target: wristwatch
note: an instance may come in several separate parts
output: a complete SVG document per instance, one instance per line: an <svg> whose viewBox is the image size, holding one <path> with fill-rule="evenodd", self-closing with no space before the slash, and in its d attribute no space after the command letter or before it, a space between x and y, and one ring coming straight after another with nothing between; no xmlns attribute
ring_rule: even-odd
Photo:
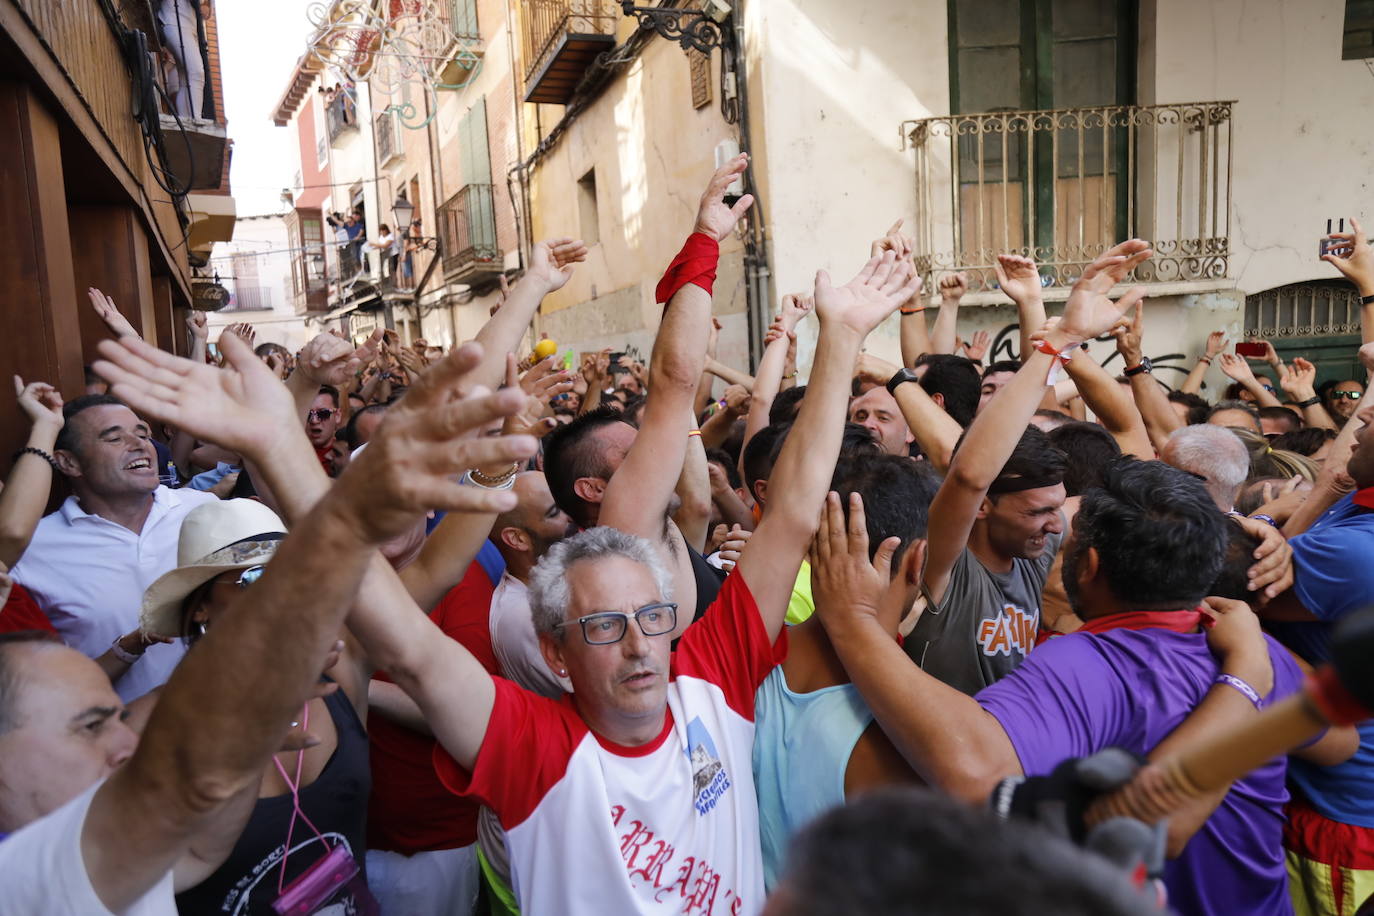
<svg viewBox="0 0 1374 916"><path fill-rule="evenodd" d="M1123 375L1127 377L1131 377L1141 373L1150 373L1152 370L1152 361L1147 357L1143 357L1138 365L1124 370Z"/></svg>
<svg viewBox="0 0 1374 916"><path fill-rule="evenodd" d="M895 392L897 387L905 383L919 381L918 377L912 369L904 367L896 372L886 384L887 391L895 397Z"/></svg>

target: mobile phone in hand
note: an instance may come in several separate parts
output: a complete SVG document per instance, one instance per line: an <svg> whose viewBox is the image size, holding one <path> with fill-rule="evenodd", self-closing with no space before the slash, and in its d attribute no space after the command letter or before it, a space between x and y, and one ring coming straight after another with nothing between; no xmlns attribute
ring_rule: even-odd
<svg viewBox="0 0 1374 916"><path fill-rule="evenodd" d="M1267 355L1267 349L1263 342L1237 342L1235 346L1235 353L1240 356L1248 358L1265 358Z"/></svg>
<svg viewBox="0 0 1374 916"><path fill-rule="evenodd" d="M1330 238L1333 230L1333 220L1327 219L1326 235L1319 240L1319 256L1324 256L1337 246L1343 243L1339 240ZM1340 218L1338 227L1335 231L1344 232L1344 218Z"/></svg>

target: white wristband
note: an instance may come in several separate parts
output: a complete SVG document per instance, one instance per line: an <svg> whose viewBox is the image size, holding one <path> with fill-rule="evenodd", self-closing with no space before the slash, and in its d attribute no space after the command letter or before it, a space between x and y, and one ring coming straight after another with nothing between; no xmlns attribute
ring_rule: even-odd
<svg viewBox="0 0 1374 916"><path fill-rule="evenodd" d="M120 642L121 637L117 637L111 644L111 650L118 660L127 665L133 665L143 657L142 654L133 654L126 651L121 647Z"/></svg>

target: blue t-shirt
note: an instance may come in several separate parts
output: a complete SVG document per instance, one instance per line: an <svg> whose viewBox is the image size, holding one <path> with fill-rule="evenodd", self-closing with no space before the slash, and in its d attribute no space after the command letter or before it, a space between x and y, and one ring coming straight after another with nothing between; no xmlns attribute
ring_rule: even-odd
<svg viewBox="0 0 1374 916"><path fill-rule="evenodd" d="M1049 774L1063 759L1086 756L1113 745L1147 755L1194 710L1211 688L1220 669L1202 634L1183 634L1161 629L1133 630L1119 629L1100 634L1068 634L1038 646L1016 670L978 693L975 699L1003 725L1027 776ZM1219 807L1190 840L1179 857L1167 863L1165 878L1172 908L1185 916L1225 913L1292 914L1282 845L1283 807L1288 798L1284 780L1286 758L1280 756L1236 782ZM1277 641L1269 640L1275 682L1268 703L1299 690L1303 674Z"/></svg>
<svg viewBox="0 0 1374 916"><path fill-rule="evenodd" d="M1351 612L1374 604L1374 512L1353 503L1353 493L1340 500L1308 531L1292 539L1296 595L1306 609L1320 620L1271 625L1271 632L1314 665L1330 660L1330 630L1335 621ZM1337 766L1325 767L1295 759L1290 769L1291 782L1321 815L1345 824L1374 829L1374 719L1359 724L1360 746L1355 756Z"/></svg>

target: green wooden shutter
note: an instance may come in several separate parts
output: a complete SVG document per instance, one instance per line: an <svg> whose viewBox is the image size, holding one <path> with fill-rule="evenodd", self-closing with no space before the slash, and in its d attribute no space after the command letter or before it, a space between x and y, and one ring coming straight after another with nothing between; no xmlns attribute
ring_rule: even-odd
<svg viewBox="0 0 1374 916"><path fill-rule="evenodd" d="M452 26L454 34L461 38L476 39L480 37L477 15L476 0L452 0Z"/></svg>
<svg viewBox="0 0 1374 916"><path fill-rule="evenodd" d="M491 170L484 97L472 107L459 124L460 144L460 164L464 185L468 186L467 215L473 248L495 252L496 239Z"/></svg>

